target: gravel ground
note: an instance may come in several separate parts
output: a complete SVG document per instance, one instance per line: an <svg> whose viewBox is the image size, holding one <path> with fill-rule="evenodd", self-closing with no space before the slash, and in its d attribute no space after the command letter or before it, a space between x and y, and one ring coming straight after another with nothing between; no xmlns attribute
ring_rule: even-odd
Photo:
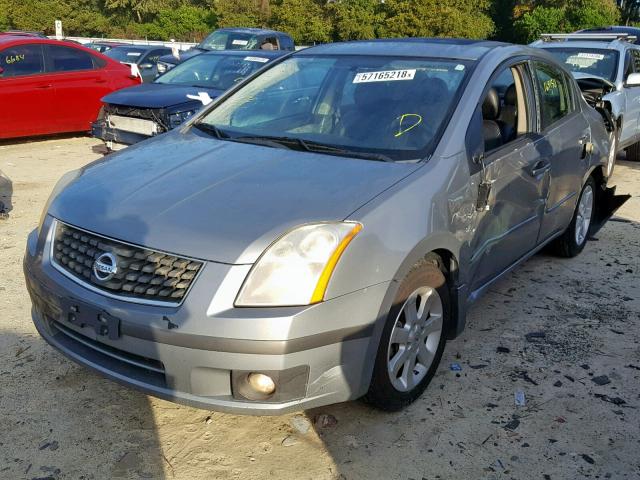
<svg viewBox="0 0 640 480"><path fill-rule="evenodd" d="M640 478L640 329L640 164L619 162L614 180L620 192L634 195L576 259L567 260L539 254L499 283L472 309L465 334L449 343L439 372L427 392L409 408L397 414L382 414L357 401L280 417L241 417L190 408L155 399L112 383L68 361L41 340L30 320L30 304L20 268L27 233L36 226L43 205L58 176L99 157L92 139L76 137L0 145L0 170L12 181L13 209L0 223L0 479L208 478L236 479L517 479ZM525 406L515 406L518 392L524 393ZM461 372L452 371L451 363L460 364ZM0 179L0 196L7 184Z"/></svg>

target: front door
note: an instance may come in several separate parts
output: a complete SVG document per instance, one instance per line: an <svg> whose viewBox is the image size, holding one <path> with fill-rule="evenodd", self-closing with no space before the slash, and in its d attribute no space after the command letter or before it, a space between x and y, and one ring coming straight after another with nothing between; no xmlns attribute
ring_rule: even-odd
<svg viewBox="0 0 640 480"><path fill-rule="evenodd" d="M8 47L0 51L0 108L2 112L0 116L0 138L9 138L51 133L51 126L55 119L52 106L54 95L53 85L45 73L43 51L42 44L23 44Z"/></svg>
<svg viewBox="0 0 640 480"><path fill-rule="evenodd" d="M532 65L534 73L539 109L539 117L541 136L538 148L550 162L548 179L549 185L545 202L545 212L539 235L539 244L553 235L565 230L571 220L581 188L588 155L587 146L590 141L590 129L587 121L578 107L577 94L572 87L572 82L565 73L553 66L544 62L535 61Z"/></svg>
<svg viewBox="0 0 640 480"><path fill-rule="evenodd" d="M535 248L542 217L545 192L548 184L541 156L536 144L534 92L527 64L524 62L506 67L496 72L486 91L482 105L482 127L484 134L484 157L476 157L478 171L471 177L478 187L477 222L471 248L471 280L472 290L479 289Z"/></svg>

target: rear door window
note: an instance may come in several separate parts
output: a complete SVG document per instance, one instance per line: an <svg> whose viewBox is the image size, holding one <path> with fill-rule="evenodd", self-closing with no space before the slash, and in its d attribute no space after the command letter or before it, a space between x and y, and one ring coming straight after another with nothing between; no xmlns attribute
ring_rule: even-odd
<svg viewBox="0 0 640 480"><path fill-rule="evenodd" d="M539 96L541 129L544 130L556 122L568 115L572 111L573 107L569 90L569 85L565 76L562 72L551 66L545 63L539 62L534 62L534 69Z"/></svg>
<svg viewBox="0 0 640 480"><path fill-rule="evenodd" d="M74 71L91 70L95 68L93 57L90 53L81 50L63 46L47 45L48 67L48 71L57 73L58 72Z"/></svg>
<svg viewBox="0 0 640 480"><path fill-rule="evenodd" d="M37 44L26 44L24 45L18 45L4 49L0 53L0 67L2 70L0 73L0 78L6 78L39 74L44 72L44 64L43 49L41 45Z"/></svg>

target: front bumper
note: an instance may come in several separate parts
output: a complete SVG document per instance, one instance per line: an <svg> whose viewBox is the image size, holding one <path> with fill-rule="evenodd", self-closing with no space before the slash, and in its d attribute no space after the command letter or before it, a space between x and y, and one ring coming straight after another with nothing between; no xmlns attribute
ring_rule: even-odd
<svg viewBox="0 0 640 480"><path fill-rule="evenodd" d="M354 399L364 394L368 387L376 346L372 340L375 324L388 284L378 285L309 307L233 309L233 299L250 266L232 266L208 262L182 305L178 307L162 307L136 304L104 296L83 287L54 268L48 255L50 235L38 235L34 230L29 237L24 262L26 283L33 303L32 316L37 329L45 340L73 360L119 382L155 396L201 408L244 414L279 414ZM241 397L234 384L243 372L267 372L280 381L275 395L268 400L252 401ZM74 311L88 309L118 320L117 328L103 333L94 325L73 321L67 305L79 305ZM49 217L42 229L46 233L51 222Z"/></svg>
<svg viewBox="0 0 640 480"><path fill-rule="evenodd" d="M114 144L127 145L131 145L152 137L146 135L117 129L110 127L104 119L99 119L91 125L91 135L104 141L111 150L116 148L112 148Z"/></svg>

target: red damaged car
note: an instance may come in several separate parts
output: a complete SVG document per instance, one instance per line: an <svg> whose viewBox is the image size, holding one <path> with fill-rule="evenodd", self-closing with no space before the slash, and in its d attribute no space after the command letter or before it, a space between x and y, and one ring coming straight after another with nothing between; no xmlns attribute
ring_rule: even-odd
<svg viewBox="0 0 640 480"><path fill-rule="evenodd" d="M131 75L130 68L95 51L74 43L22 35L0 35L0 139L60 133L89 131L92 123L97 117L102 104L100 99L110 92L140 83L140 78Z"/></svg>

